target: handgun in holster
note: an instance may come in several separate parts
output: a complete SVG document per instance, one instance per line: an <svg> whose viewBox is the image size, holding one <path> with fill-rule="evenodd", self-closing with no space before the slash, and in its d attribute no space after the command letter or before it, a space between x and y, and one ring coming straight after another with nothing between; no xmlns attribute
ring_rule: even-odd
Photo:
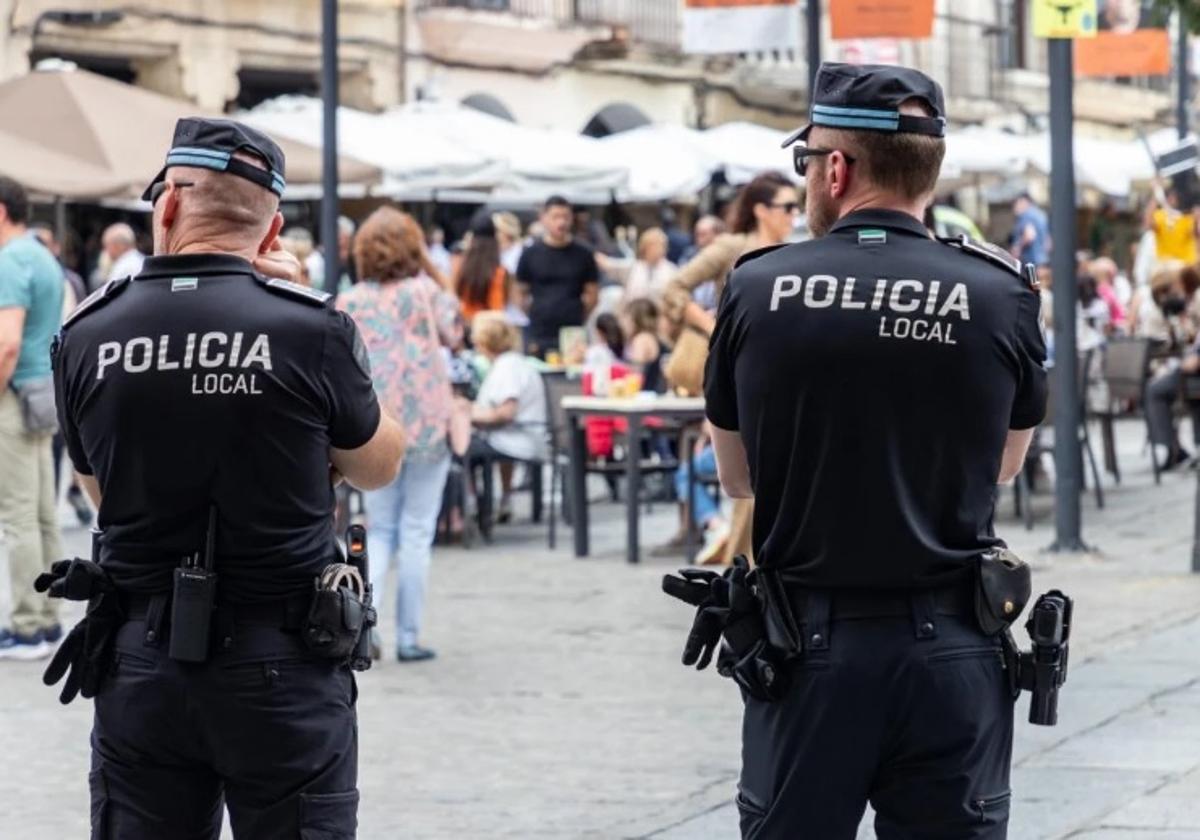
<svg viewBox="0 0 1200 840"><path fill-rule="evenodd" d="M1067 676L1070 631L1073 605L1072 599L1059 590L1051 590L1037 599L1025 625L1032 642L1032 651L1021 651L1011 633L1011 626L1024 610L1032 591L1031 572L1027 564L1006 548L1000 547L983 554L977 562L975 610L980 629L989 636L999 636L1014 701L1022 691L1031 691L1030 724L1053 726L1057 723L1058 693Z"/></svg>
<svg viewBox="0 0 1200 840"><path fill-rule="evenodd" d="M170 659L183 662L200 663L207 661L209 651L210 629L216 596L217 576L214 567L217 511L213 506L210 510L203 550L186 558L181 566L175 569L171 611L171 629L169 645Z"/></svg>
<svg viewBox="0 0 1200 840"><path fill-rule="evenodd" d="M346 539L347 562L332 563L325 567L317 578L309 612L302 631L302 638L309 650L323 658L347 661L354 670L367 670L370 666L370 629L376 624L376 613L372 601L365 528L358 524L349 526Z"/></svg>
<svg viewBox="0 0 1200 840"><path fill-rule="evenodd" d="M1009 672L1014 699L1023 691L1031 692L1029 723L1037 725L1052 726L1056 724L1059 691L1067 678L1069 659L1069 642L1073 608L1073 600L1059 590L1051 590L1038 598L1025 625L1032 642L1031 651L1020 651L1010 633L1006 631L1003 638L1006 662Z"/></svg>

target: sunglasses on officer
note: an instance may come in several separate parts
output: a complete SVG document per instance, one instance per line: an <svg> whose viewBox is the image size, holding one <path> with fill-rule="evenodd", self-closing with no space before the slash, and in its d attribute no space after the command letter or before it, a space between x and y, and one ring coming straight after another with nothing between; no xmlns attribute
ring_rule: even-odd
<svg viewBox="0 0 1200 840"><path fill-rule="evenodd" d="M809 158L827 156L838 150L798 145L793 148L793 160L796 173L802 177L806 176ZM848 164L855 164L856 158L842 151L843 157Z"/></svg>
<svg viewBox="0 0 1200 840"><path fill-rule="evenodd" d="M156 183L151 187L149 198L151 206L154 206L166 190L168 183L173 184L176 189L180 189L195 186L195 182L183 181L176 181L170 182L165 180Z"/></svg>

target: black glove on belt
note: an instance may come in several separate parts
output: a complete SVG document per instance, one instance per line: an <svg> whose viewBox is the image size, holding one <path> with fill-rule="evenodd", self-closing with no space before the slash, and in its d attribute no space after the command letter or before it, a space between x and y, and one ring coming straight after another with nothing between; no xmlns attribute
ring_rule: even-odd
<svg viewBox="0 0 1200 840"><path fill-rule="evenodd" d="M755 591L748 561L740 556L723 574L701 569L681 569L678 577L665 575L662 584L664 592L698 608L683 651L682 664L702 670L709 664L724 635L725 643L718 658L718 673L733 679L755 698L768 701L780 699L786 689L786 671L781 667L775 651L767 642L760 597Z"/></svg>
<svg viewBox="0 0 1200 840"><path fill-rule="evenodd" d="M67 635L51 660L43 676L44 683L50 687L66 676L60 697L61 703L66 704L79 695L89 699L95 696L109 667L116 631L126 619L116 589L103 567L91 561L77 558L55 562L48 573L43 573L35 580L34 589L55 598L89 602L85 616Z"/></svg>

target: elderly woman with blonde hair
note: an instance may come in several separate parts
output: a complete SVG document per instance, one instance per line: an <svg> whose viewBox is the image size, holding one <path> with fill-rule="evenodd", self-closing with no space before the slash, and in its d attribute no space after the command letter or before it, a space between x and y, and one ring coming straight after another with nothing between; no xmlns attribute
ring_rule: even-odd
<svg viewBox="0 0 1200 840"><path fill-rule="evenodd" d="M495 461L500 463L502 488L497 519L504 521L511 516L512 461L542 461L545 457L545 439L547 423L546 397L541 375L520 351L520 334L500 313L485 312L476 316L472 323L471 334L474 345L490 364L471 409L471 421L477 431L467 455L473 467Z"/></svg>
<svg viewBox="0 0 1200 840"><path fill-rule="evenodd" d="M399 564L396 606L397 659L405 663L433 658L435 652L418 644L434 535L451 458L447 438L452 401L451 384L443 348L461 345L462 329L457 296L432 277L439 276L429 259L421 229L412 217L392 207L382 207L367 217L354 240L353 251L360 282L340 295L337 306L351 315L360 328L380 404L403 423L409 447L400 473L393 485L365 494L364 501L368 522L368 547L376 573L386 572L395 556Z"/></svg>
<svg viewBox="0 0 1200 840"><path fill-rule="evenodd" d="M637 259L631 263L614 260L597 251L597 263L607 276L622 283L625 290L621 298L626 303L639 299L649 299L659 306L667 286L678 270L676 265L667 259L668 237L661 228L653 227L642 231L637 242Z"/></svg>

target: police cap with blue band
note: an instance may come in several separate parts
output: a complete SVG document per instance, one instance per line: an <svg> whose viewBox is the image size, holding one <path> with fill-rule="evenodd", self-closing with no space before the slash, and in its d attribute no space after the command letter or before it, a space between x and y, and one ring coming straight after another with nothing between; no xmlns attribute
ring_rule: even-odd
<svg viewBox="0 0 1200 840"><path fill-rule="evenodd" d="M821 65L817 74L809 124L788 136L781 146L787 148L798 141L805 140L814 126L853 130L865 130L894 133L913 133L936 137L945 136L945 105L942 89L935 81L919 71L906 67L883 65L855 65L825 62ZM900 105L911 98L925 101L932 114L928 117L900 113Z"/></svg>
<svg viewBox="0 0 1200 840"><path fill-rule="evenodd" d="M248 126L231 120L194 117L180 118L176 125L172 146L167 156L165 165L144 192L142 198L149 202L155 185L165 180L168 169L173 166L199 167L227 173L247 179L282 197L285 187L285 157L277 144L264 134ZM252 155L260 159L266 168L261 168L235 157L238 152Z"/></svg>

